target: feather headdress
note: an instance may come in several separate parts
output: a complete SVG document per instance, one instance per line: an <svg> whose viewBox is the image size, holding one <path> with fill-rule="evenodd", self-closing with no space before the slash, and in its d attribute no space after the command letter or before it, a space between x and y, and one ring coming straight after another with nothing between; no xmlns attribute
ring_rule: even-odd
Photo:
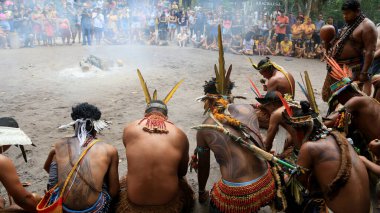
<svg viewBox="0 0 380 213"><path fill-rule="evenodd" d="M310 103L311 108L314 112L319 114L319 111L317 103L316 103L314 91L312 85L307 71L304 72L305 76L306 88L307 94L305 94L306 98L307 98L309 103ZM299 84L300 85L302 90L305 92L305 89Z"/></svg>
<svg viewBox="0 0 380 213"><path fill-rule="evenodd" d="M214 67L216 78L216 87L218 94L223 95L221 96L226 96L230 95L229 92L229 88L231 83L230 79L230 75L232 70L232 63L229 67L227 72L226 73L225 65L224 52L222 40L221 26L219 24L218 27L218 39L219 57L218 62L219 60L219 69L215 63Z"/></svg>
<svg viewBox="0 0 380 213"><path fill-rule="evenodd" d="M143 90L146 102L148 105L148 106L153 103L150 102L155 101L159 100L158 99L157 90L154 90L153 95L153 99L151 96L145 80L144 79L139 69L137 69L137 73L140 81L141 86ZM184 79L183 79L179 81L171 90L162 101L165 105L168 103L181 84L183 83Z"/></svg>
<svg viewBox="0 0 380 213"><path fill-rule="evenodd" d="M338 81L336 82L330 86L330 89L332 93L333 93L328 102L329 103L331 103L340 92L344 91L347 87L351 85L352 81L351 80L352 76L352 72L348 66L343 64L343 68L332 58L326 55L325 56L326 62L331 68L331 72L330 70L329 75L334 79Z"/></svg>

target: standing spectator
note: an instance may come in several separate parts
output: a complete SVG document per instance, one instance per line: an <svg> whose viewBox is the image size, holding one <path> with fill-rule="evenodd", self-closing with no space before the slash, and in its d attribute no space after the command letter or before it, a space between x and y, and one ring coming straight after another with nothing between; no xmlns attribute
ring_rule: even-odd
<svg viewBox="0 0 380 213"><path fill-rule="evenodd" d="M320 36L320 30L323 25L325 25L325 21L323 19L323 15L321 14L319 14L318 19L315 23L315 31L313 36L314 38L315 43L319 45L321 41Z"/></svg>
<svg viewBox="0 0 380 213"><path fill-rule="evenodd" d="M167 17L166 19L165 13L162 13L159 19L158 27L158 31L159 35L158 36L160 41L167 41L168 22Z"/></svg>
<svg viewBox="0 0 380 213"><path fill-rule="evenodd" d="M292 41L289 40L288 36L285 36L284 40L280 43L280 47L281 55L286 56L291 56L292 54L292 50L293 52L292 48L293 46Z"/></svg>
<svg viewBox="0 0 380 213"><path fill-rule="evenodd" d="M312 23L311 18L307 17L306 19L306 23L304 25L304 36L306 47L306 57L309 58L311 57L311 53L314 52L314 44L313 35L315 31L315 25Z"/></svg>
<svg viewBox="0 0 380 213"><path fill-rule="evenodd" d="M189 12L188 22L189 24L190 38L192 38L192 37L195 32L196 19L194 11L190 11L192 12Z"/></svg>
<svg viewBox="0 0 380 213"><path fill-rule="evenodd" d="M59 26L60 35L62 39L62 44L65 44L65 40L67 45L71 44L70 43L71 33L70 25L68 19L64 19L60 21Z"/></svg>
<svg viewBox="0 0 380 213"><path fill-rule="evenodd" d="M68 19L70 24L71 34L72 42L74 45L76 37L78 33L78 28L77 24L79 23L77 12L75 8L73 7L71 2L67 2L66 13ZM80 42L80 36L78 36L79 38L79 44Z"/></svg>
<svg viewBox="0 0 380 213"><path fill-rule="evenodd" d="M81 16L81 20L82 34L83 36L82 41L83 41L82 45L91 45L91 35L92 21L92 17L90 12L89 9L85 8L86 9L83 9Z"/></svg>
<svg viewBox="0 0 380 213"><path fill-rule="evenodd" d="M43 37L43 23L44 15L43 15L40 7L35 7L33 12L32 15L33 31L36 41L37 39L38 45L40 45L44 38ZM22 16L21 13L20 15Z"/></svg>
<svg viewBox="0 0 380 213"><path fill-rule="evenodd" d="M187 31L188 22L188 18L187 13L188 12L182 11L182 13L178 18L178 24L180 31L184 31L183 30Z"/></svg>
<svg viewBox="0 0 380 213"><path fill-rule="evenodd" d="M173 11L175 10L171 11L168 22L169 24L169 40L171 41L173 40L176 33L175 31L176 31L177 16L175 15L175 11Z"/></svg>
<svg viewBox="0 0 380 213"><path fill-rule="evenodd" d="M205 34L204 30L205 20L205 14L204 16L203 12L199 11L196 13L195 26L195 31L201 31L199 32L203 35Z"/></svg>
<svg viewBox="0 0 380 213"><path fill-rule="evenodd" d="M232 22L231 17L232 16L228 15L224 17L226 18L224 19L223 20L223 35L228 34L232 33L231 32Z"/></svg>
<svg viewBox="0 0 380 213"><path fill-rule="evenodd" d="M332 16L328 17L328 18L326 22L326 24L334 26L335 30L335 35L339 34L338 33L338 29L337 26L334 22L334 20Z"/></svg>
<svg viewBox="0 0 380 213"><path fill-rule="evenodd" d="M280 16L277 16L276 21L276 27L275 31L277 35L277 43L279 43L284 40L286 32L286 27L289 23L289 19L288 17L284 15L284 11L282 10L280 10Z"/></svg>
<svg viewBox="0 0 380 213"><path fill-rule="evenodd" d="M105 22L104 20L104 16L101 12L101 10L98 6L98 8L96 8L94 12L92 17L93 19L94 35L95 33L96 44L99 45L102 38L103 30Z"/></svg>
<svg viewBox="0 0 380 213"><path fill-rule="evenodd" d="M301 17L297 17L297 19L296 23L291 26L292 32L292 42L294 46L298 43L302 43L303 37L303 31L304 26L302 25L302 21ZM295 47L292 48L295 49Z"/></svg>
<svg viewBox="0 0 380 213"><path fill-rule="evenodd" d="M266 41L269 36L269 30L272 28L271 21L269 20L267 15L264 15L262 20L260 21L259 26L260 31L262 36L263 36L265 41Z"/></svg>
<svg viewBox="0 0 380 213"><path fill-rule="evenodd" d="M289 40L292 40L292 30L291 28L297 21L296 17L294 16L292 12L290 12L289 15L289 25L287 25L287 34L289 38Z"/></svg>

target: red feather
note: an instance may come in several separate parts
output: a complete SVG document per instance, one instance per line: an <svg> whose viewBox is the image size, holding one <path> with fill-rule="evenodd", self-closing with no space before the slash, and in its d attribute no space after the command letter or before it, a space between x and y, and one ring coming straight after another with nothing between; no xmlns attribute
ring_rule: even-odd
<svg viewBox="0 0 380 213"><path fill-rule="evenodd" d="M277 93L277 94L284 106L286 110L288 115L291 117L293 116L293 114L292 110L285 99L283 97L280 93Z"/></svg>
<svg viewBox="0 0 380 213"><path fill-rule="evenodd" d="M248 78L248 79L253 87L260 98L264 97L260 94L260 93L258 89L252 80Z"/></svg>

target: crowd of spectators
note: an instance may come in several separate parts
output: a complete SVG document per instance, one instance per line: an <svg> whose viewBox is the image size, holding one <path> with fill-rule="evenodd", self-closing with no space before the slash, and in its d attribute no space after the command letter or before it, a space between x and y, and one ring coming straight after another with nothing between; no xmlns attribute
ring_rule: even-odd
<svg viewBox="0 0 380 213"><path fill-rule="evenodd" d="M220 7L213 10L199 7L183 8L175 1L163 0L135 1L119 0L115 1L93 0L57 0L53 1L41 0L11 0L1 1L0 8L0 45L4 48L31 47L38 46L71 45L77 43L84 45L117 44L135 43L150 45L177 45L181 47L192 47L210 50L218 50L217 39L217 26L221 24L225 50L235 54L258 55L275 55L292 56L302 58L320 58L323 52L323 42L319 37L319 31L324 24L335 24L330 16L325 23L322 14L314 21L300 13L296 16L291 13L287 15L281 9L254 11L248 16L243 14L242 9L228 9Z"/></svg>

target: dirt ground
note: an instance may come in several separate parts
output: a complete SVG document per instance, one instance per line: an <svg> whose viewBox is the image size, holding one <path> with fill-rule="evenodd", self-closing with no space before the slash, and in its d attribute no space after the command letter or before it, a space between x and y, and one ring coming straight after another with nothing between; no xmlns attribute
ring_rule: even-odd
<svg viewBox="0 0 380 213"><path fill-rule="evenodd" d="M190 155L196 146L195 131L189 128L204 121L202 104L194 100L203 94L202 84L215 74L213 68L218 58L218 53L189 47L181 48L174 46L159 47L143 46L100 46L84 47L83 46L41 47L30 49L0 50L1 63L0 76L0 117L8 116L13 117L18 121L20 126L38 147L26 146L29 163L24 163L21 152L14 146L5 154L14 161L22 181L27 181L33 184L27 189L43 194L48 178L48 174L44 172L42 168L48 153L55 142L62 137L72 135L71 131L58 131L57 126L71 122L71 106L83 102L88 102L97 106L102 112L102 118L113 122L111 128L102 132L101 139L117 147L120 159L119 171L120 176L125 174L127 170L126 158L121 139L124 126L130 122L142 118L145 105L145 101L136 72L136 68L140 69L151 91L158 89L158 98L163 98L175 83L181 79L186 79L168 105L169 109L169 119L186 133L190 142ZM324 63L317 60L311 60L281 57L272 57L272 59L294 75L296 81L300 81L300 75L303 71L308 70L315 90L317 101L323 113L326 111L326 104L322 104L320 93L326 71ZM252 69L246 57L225 53L226 65L233 64L233 71L230 78L236 83L237 87L233 90L233 94L247 96L247 100L239 101L239 103L254 103L254 95L249 88L248 77L254 80L258 85L261 77L257 71ZM79 69L79 61L90 54L114 60L120 59L125 63L124 67L112 69L106 72L84 73ZM213 158L207 190L220 178L219 168ZM187 179L196 191L198 190L196 172L187 174ZM207 206L197 204L194 212L207 212ZM305 99L297 85L296 90L296 100ZM253 60L257 62L263 57L254 56Z"/></svg>

